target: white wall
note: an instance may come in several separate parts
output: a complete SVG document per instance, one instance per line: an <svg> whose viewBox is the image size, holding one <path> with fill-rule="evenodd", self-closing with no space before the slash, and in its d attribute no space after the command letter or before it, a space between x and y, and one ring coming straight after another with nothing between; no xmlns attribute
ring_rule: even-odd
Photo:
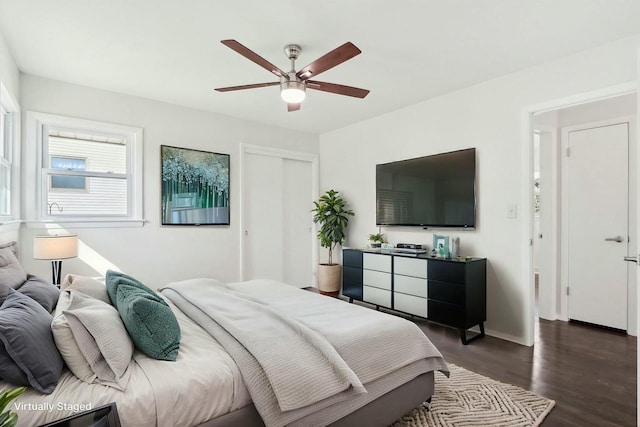
<svg viewBox="0 0 640 427"><path fill-rule="evenodd" d="M74 272L91 275L100 275L110 264L133 275L153 288L172 281L196 277L214 277L224 281L239 280L239 203L240 197L239 142L306 152L318 153L318 136L267 126L219 115L126 95L80 86L23 74L21 78L22 111L35 111L144 128L144 216L149 222L141 228L87 228L68 230L80 235L82 259L63 261L63 274ZM231 154L230 226L160 226L160 148L162 144ZM22 234L22 260L27 271L50 277L50 266L47 262L32 260L32 237L45 231L26 227ZM23 188L23 197L35 197L34 189ZM23 160L24 167L36 161L31 158Z"/></svg>
<svg viewBox="0 0 640 427"><path fill-rule="evenodd" d="M522 112L525 107L626 82L637 80L636 67L637 48L640 44L640 36L630 38L464 89L320 136L321 172L321 190L332 188L341 191L356 215L350 223L348 231L348 245L356 247L365 245L368 234L375 231L375 164L470 147L477 147L477 173L478 193L477 230L448 233L460 237L460 253L466 255L482 256L488 258L487 329L490 334L526 344L530 312L528 307L530 284L523 282L523 273L528 267L528 241L523 238L523 221L528 221L528 213L518 212L518 219L507 219L507 205L520 203L528 197L522 193L522 152L525 143L522 139ZM384 232L392 243L403 242L431 243L432 232L413 228L384 228Z"/></svg>
<svg viewBox="0 0 640 427"><path fill-rule="evenodd" d="M0 81L15 101L19 101L20 92L19 81L19 71L13 56L2 34L0 32ZM17 241L19 238L19 224L8 225L0 226L0 242ZM15 158L20 159L20 153L14 153ZM15 168L19 173L19 165ZM15 202L16 200L11 201Z"/></svg>

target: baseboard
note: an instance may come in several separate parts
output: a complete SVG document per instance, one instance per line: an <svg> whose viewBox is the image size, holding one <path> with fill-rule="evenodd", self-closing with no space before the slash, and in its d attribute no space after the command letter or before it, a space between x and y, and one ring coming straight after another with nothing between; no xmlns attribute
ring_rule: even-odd
<svg viewBox="0 0 640 427"><path fill-rule="evenodd" d="M507 334L490 329L485 328L485 333L486 335L501 339L519 344L524 346L528 346L526 342L523 337L514 336L509 334ZM469 330L479 332L478 328L472 328Z"/></svg>

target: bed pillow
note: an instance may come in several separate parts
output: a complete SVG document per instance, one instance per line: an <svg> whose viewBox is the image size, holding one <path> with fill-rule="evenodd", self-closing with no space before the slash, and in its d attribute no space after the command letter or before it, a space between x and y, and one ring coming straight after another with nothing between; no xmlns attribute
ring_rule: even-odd
<svg viewBox="0 0 640 427"><path fill-rule="evenodd" d="M107 291L113 304L117 309L124 324L136 347L150 357L161 360L175 361L178 355L181 333L179 325L175 316L165 301L156 293L134 278L125 274L109 270L106 275L106 281Z"/></svg>
<svg viewBox="0 0 640 427"><path fill-rule="evenodd" d="M65 291L52 324L53 334L60 351L70 370L81 380L90 383L97 383L124 390L128 383L130 376L129 366L133 355L133 345L120 317L118 312L113 306L74 290L69 292Z"/></svg>
<svg viewBox="0 0 640 427"><path fill-rule="evenodd" d="M0 244L0 249L7 248L11 249L11 250L17 258L18 256L18 245L16 241L11 241L11 242Z"/></svg>
<svg viewBox="0 0 640 427"><path fill-rule="evenodd" d="M92 383L96 380L96 376L87 362L74 338L71 329L63 312L67 309L71 301L71 293L67 291L63 291L60 295L53 317L51 324L51 328L56 345L64 361L73 374L81 380L88 383Z"/></svg>
<svg viewBox="0 0 640 427"><path fill-rule="evenodd" d="M27 280L27 276L14 253L13 246L7 246L0 249L0 303L1 305L9 292L9 289L15 289L22 285Z"/></svg>
<svg viewBox="0 0 640 427"><path fill-rule="evenodd" d="M109 298L105 284L97 279L85 276L71 274L67 274L64 279L61 285L61 291L68 290L76 290L84 294L100 300L108 304L112 304Z"/></svg>
<svg viewBox="0 0 640 427"><path fill-rule="evenodd" d="M55 345L51 330L52 316L42 306L32 299L10 288L4 302L0 307L0 377L15 385L30 386L43 393L49 394L54 390L61 375L64 363Z"/></svg>
<svg viewBox="0 0 640 427"><path fill-rule="evenodd" d="M33 275L27 274L27 279L17 290L21 293L28 296L36 301L51 314L56 305L61 291L53 284L43 279Z"/></svg>

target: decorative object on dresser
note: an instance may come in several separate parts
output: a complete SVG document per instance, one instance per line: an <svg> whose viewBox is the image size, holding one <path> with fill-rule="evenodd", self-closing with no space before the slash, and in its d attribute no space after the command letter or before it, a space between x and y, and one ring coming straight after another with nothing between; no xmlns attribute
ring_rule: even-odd
<svg viewBox="0 0 640 427"><path fill-rule="evenodd" d="M459 330L462 341L465 345L477 338L484 336L484 323L486 319L486 258L461 258L449 259L431 258L423 254L413 255L354 249L343 249L343 278L342 295L349 297L351 303L355 299L382 307L421 317ZM467 329L479 325L480 333L467 339Z"/></svg>
<svg viewBox="0 0 640 427"><path fill-rule="evenodd" d="M314 213L313 219L314 223L321 224L317 236L322 247L328 248L328 263L318 265L318 288L321 293L326 295L337 296L340 290L341 267L338 263L333 263L333 251L338 244L343 244L345 237L345 230L348 224L349 217L354 215L353 211L346 208L346 203L336 190L328 190L325 194L320 197L318 201L314 201L314 208L310 211Z"/></svg>
<svg viewBox="0 0 640 427"><path fill-rule="evenodd" d="M436 257L441 258L450 258L450 253L449 248L450 244L450 240L449 236L434 234L433 237L433 247L435 251Z"/></svg>
<svg viewBox="0 0 640 427"><path fill-rule="evenodd" d="M34 237L33 246L33 258L41 260L51 260L52 266L52 280L53 284L59 287L61 282L61 270L62 260L74 258L78 256L78 240L77 235L44 235Z"/></svg>
<svg viewBox="0 0 640 427"><path fill-rule="evenodd" d="M381 247L383 243L387 243L387 241L384 236L383 234L379 233L375 234L370 234L369 237L370 247L373 248L379 248Z"/></svg>

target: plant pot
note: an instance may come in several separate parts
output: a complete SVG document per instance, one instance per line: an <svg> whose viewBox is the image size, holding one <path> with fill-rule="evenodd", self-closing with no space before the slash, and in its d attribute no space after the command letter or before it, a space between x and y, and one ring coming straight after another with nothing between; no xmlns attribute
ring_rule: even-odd
<svg viewBox="0 0 640 427"><path fill-rule="evenodd" d="M341 265L337 264L320 264L318 267L318 288L321 294L334 296L338 296L341 286Z"/></svg>
<svg viewBox="0 0 640 427"><path fill-rule="evenodd" d="M371 248L381 248L381 245L383 244L376 242L371 242L370 245Z"/></svg>

